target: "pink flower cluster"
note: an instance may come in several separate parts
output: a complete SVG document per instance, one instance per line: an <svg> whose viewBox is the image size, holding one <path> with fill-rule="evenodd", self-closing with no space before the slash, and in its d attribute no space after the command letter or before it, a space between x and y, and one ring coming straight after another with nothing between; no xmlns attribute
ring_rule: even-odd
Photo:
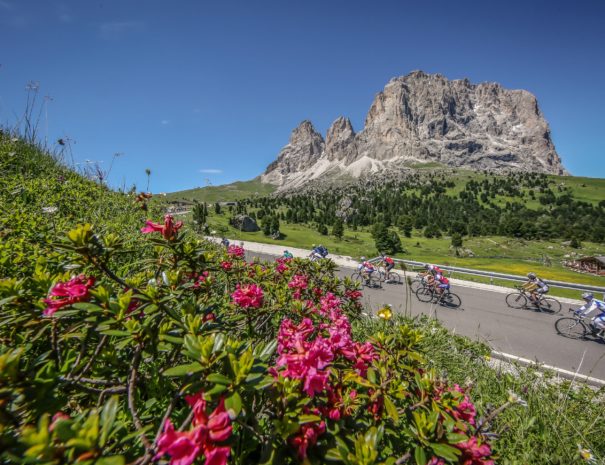
<svg viewBox="0 0 605 465"><path fill-rule="evenodd" d="M360 298L362 297L362 292L358 290L347 290L345 294L349 299L356 301Z"/></svg>
<svg viewBox="0 0 605 465"><path fill-rule="evenodd" d="M316 423L307 423L302 425L298 433L289 440L290 444L297 448L298 456L302 461L307 455L307 450L309 446L316 444L318 437L325 432L326 427L324 420Z"/></svg>
<svg viewBox="0 0 605 465"><path fill-rule="evenodd" d="M193 288L198 289L199 289L202 284L207 280L209 276L209 271L205 271L201 273L203 274L198 275L193 285Z"/></svg>
<svg viewBox="0 0 605 465"><path fill-rule="evenodd" d="M262 289L258 286L254 284L246 284L242 285L238 284L235 291L231 295L234 304L243 308L258 308L262 306L264 297Z"/></svg>
<svg viewBox="0 0 605 465"><path fill-rule="evenodd" d="M160 224L154 223L148 220L146 223L146 226L141 229L141 232L145 234L157 232L161 233L165 240L171 240L175 238L178 231L183 225L183 221L179 221L175 223L172 215L167 214L164 218L164 225Z"/></svg>
<svg viewBox="0 0 605 465"><path fill-rule="evenodd" d="M458 463L465 465L493 465L495 461L488 459L491 455L491 447L485 443L480 443L478 437L472 436L466 441L452 445L462 452ZM445 391L462 398L458 404L448 409L450 414L457 420L474 426L476 423L476 409L466 393L457 383L448 389L438 388L436 397L439 398L444 395ZM429 465L443 465L445 462L441 459L434 457L429 461ZM456 427L455 431L465 433Z"/></svg>
<svg viewBox="0 0 605 465"><path fill-rule="evenodd" d="M307 307L314 313L326 321L314 324L311 318L305 318L297 325L290 319L283 320L278 333L278 358L272 371L274 375L302 381L302 389L310 398L324 393L328 401L313 413L323 415L333 420L338 420L348 413L342 398L342 386L336 383L330 383L330 365L339 358L350 363L361 376L365 376L370 365L377 357L373 346L369 342L363 343L353 342L350 323L340 306L341 300L330 292L320 299L319 308L315 308L311 301ZM306 457L308 447L316 443L317 437L325 431L324 421L304 424L289 442L296 446L300 457ZM354 399L357 394L352 392L349 398Z"/></svg>
<svg viewBox="0 0 605 465"><path fill-rule="evenodd" d="M227 252L230 257L235 258L244 258L245 254L245 251L243 247L238 246L234 245L230 245L228 248Z"/></svg>
<svg viewBox="0 0 605 465"><path fill-rule="evenodd" d="M459 459L459 464L464 465L494 465L495 461L488 459L491 455L491 447L487 443L480 444L477 437L471 437L468 441L456 444L453 445L463 452L462 453Z"/></svg>
<svg viewBox="0 0 605 465"><path fill-rule="evenodd" d="M294 289L293 297L296 299L301 299L302 291L308 288L308 279L306 276L297 274L293 276L288 285L289 288Z"/></svg>
<svg viewBox="0 0 605 465"><path fill-rule="evenodd" d="M283 257L278 257L276 260L277 265L275 269L277 273L282 274L290 268L286 265L293 260L292 259Z"/></svg>
<svg viewBox="0 0 605 465"><path fill-rule="evenodd" d="M233 265L232 262L228 261L222 261L220 264L221 268L225 271L229 271L231 270Z"/></svg>
<svg viewBox="0 0 605 465"><path fill-rule="evenodd" d="M216 444L226 441L232 434L231 421L224 405L224 401L222 397L218 406L210 415L205 414L207 405L202 392L192 396L187 396L186 400L193 410L193 427L190 431L184 432L176 431L170 420L166 420L162 433L158 440L158 448L155 461L167 454L171 457L170 465L191 465L201 454L205 456L205 465L226 465L230 452L230 446Z"/></svg>
<svg viewBox="0 0 605 465"><path fill-rule="evenodd" d="M78 302L86 301L90 298L89 289L94 285L95 279L84 275L80 275L65 282L58 282L51 290L48 297L42 301L47 305L43 313L46 316L52 316L58 310L63 307L71 305Z"/></svg>

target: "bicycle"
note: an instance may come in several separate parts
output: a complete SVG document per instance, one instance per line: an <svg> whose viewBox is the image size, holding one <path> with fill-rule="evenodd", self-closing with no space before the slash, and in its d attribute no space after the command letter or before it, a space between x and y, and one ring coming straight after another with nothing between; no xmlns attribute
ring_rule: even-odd
<svg viewBox="0 0 605 465"><path fill-rule="evenodd" d="M444 307L455 309L461 307L461 300L459 296L448 289L445 289L442 293L438 292L434 286L426 285L418 288L415 293L419 301L427 303L429 302L433 302Z"/></svg>
<svg viewBox="0 0 605 465"><path fill-rule="evenodd" d="M556 314L560 312L562 307L559 301L551 297L546 297L542 294L538 294L538 299L537 304L530 299L530 293L520 286L516 286L517 291L506 295L505 300L507 305L511 308L519 309L524 308L528 308L528 304L531 303L539 310L549 313Z"/></svg>
<svg viewBox="0 0 605 465"><path fill-rule="evenodd" d="M371 288L377 288L382 287L380 278L379 273L375 272L367 274L356 269L351 275L351 280L359 284L359 285Z"/></svg>
<svg viewBox="0 0 605 465"><path fill-rule="evenodd" d="M418 273L411 282L410 285L410 291L414 293L421 287L422 287L428 284L428 280L427 278L429 275L425 273Z"/></svg>
<svg viewBox="0 0 605 465"><path fill-rule="evenodd" d="M385 282L386 283L396 284L400 284L402 283L402 279L400 275L396 272L392 270L387 273L385 267L381 266L380 266L377 271L378 271L381 281Z"/></svg>
<svg viewBox="0 0 605 465"><path fill-rule="evenodd" d="M573 313L573 317L563 317L558 319L555 323L555 328L558 334L564 337L575 339L585 339L589 336L591 336L604 343L605 343L605 337L599 334L600 330L591 323L586 321L586 317L580 315L574 310L570 308L569 311Z"/></svg>

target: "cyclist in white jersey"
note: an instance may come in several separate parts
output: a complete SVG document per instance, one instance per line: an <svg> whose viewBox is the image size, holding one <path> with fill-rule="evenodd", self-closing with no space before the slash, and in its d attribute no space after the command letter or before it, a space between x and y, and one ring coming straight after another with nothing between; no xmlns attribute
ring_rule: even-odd
<svg viewBox="0 0 605 465"><path fill-rule="evenodd" d="M586 316L595 311L599 312L591 321L592 325L599 331L597 335L602 338L605 338L605 302L594 298L592 293L587 292L587 293L582 294L582 298L586 303L582 307L575 311L575 313L582 317Z"/></svg>

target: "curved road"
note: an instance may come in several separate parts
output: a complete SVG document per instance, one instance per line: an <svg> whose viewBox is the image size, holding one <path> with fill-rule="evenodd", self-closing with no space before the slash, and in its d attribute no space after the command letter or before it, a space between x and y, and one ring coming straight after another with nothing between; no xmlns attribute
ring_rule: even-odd
<svg viewBox="0 0 605 465"><path fill-rule="evenodd" d="M416 295L411 295L411 308L407 308L407 314L415 315L426 314L437 318L448 328L456 333L488 343L493 350L509 354L600 379L605 381L605 344L589 340L573 340L557 335L553 324L557 319L567 314L567 310L570 306L563 303L563 308L559 315L551 315L531 310L511 309L505 303L505 294L486 290L452 285L452 291L459 295L462 301L460 309L453 310L417 301ZM367 308L375 311L385 304L391 304L394 311L406 313L405 302L406 285L384 284L382 289L363 289L364 303ZM259 253L247 252L252 256L265 260L274 260L275 256ZM337 274L342 277L349 276L354 270L342 267Z"/></svg>

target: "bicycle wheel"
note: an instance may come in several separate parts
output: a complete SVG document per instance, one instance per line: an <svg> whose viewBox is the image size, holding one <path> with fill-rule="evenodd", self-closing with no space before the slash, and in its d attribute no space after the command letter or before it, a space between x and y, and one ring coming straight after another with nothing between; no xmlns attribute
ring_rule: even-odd
<svg viewBox="0 0 605 465"><path fill-rule="evenodd" d="M461 303L461 299L456 294L452 293L447 293L442 295L439 302L441 306L454 309L460 307Z"/></svg>
<svg viewBox="0 0 605 465"><path fill-rule="evenodd" d="M402 280L401 276L397 273L392 271L388 274L386 282L388 283L397 284L401 284Z"/></svg>
<svg viewBox="0 0 605 465"><path fill-rule="evenodd" d="M365 282L365 278L357 271L356 271L351 274L351 280L360 285L361 285Z"/></svg>
<svg viewBox="0 0 605 465"><path fill-rule="evenodd" d="M527 298L524 294L517 292L511 293L507 295L505 299L506 303L509 307L518 309L523 308L527 305Z"/></svg>
<svg viewBox="0 0 605 465"><path fill-rule="evenodd" d="M555 314L560 312L562 307L560 302L554 298L546 297L540 301L540 310L549 313Z"/></svg>
<svg viewBox="0 0 605 465"><path fill-rule="evenodd" d="M382 286L383 279L381 274L377 273L371 273L366 283L366 286L372 288L381 288Z"/></svg>
<svg viewBox="0 0 605 465"><path fill-rule="evenodd" d="M583 339L588 332L587 328L583 322L575 318L567 317L558 319L555 323L555 327L559 335L569 338L574 339Z"/></svg>
<svg viewBox="0 0 605 465"><path fill-rule="evenodd" d="M412 293L416 293L420 287L423 287L423 282L417 279L413 279L415 280L412 280L409 286Z"/></svg>
<svg viewBox="0 0 605 465"><path fill-rule="evenodd" d="M426 286L425 286L418 288L416 291L416 295L419 301L424 302L429 302L433 300L433 298L434 294L432 289Z"/></svg>

